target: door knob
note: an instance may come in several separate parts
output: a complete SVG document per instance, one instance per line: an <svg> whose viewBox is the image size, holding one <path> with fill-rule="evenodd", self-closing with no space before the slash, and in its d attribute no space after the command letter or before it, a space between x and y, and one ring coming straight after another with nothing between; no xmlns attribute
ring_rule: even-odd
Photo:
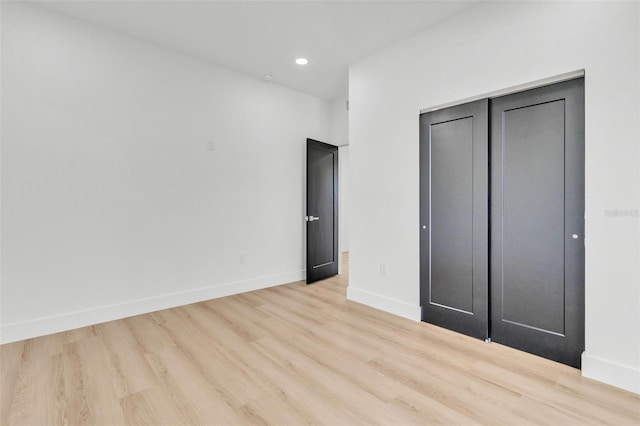
<svg viewBox="0 0 640 426"><path fill-rule="evenodd" d="M319 217L311 216L307 216L306 220L309 222L316 221L320 219Z"/></svg>

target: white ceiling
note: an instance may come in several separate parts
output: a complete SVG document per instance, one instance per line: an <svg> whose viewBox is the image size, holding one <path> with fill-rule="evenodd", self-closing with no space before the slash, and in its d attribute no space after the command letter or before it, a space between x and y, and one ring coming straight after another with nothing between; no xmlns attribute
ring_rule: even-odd
<svg viewBox="0 0 640 426"><path fill-rule="evenodd" d="M211 62L260 78L266 73L273 75L273 83L327 99L347 96L348 65L474 5L476 1L186 1L182 0L166 1L77 1L35 1L41 6L204 59ZM297 66L293 61L298 57L308 57L309 65Z"/></svg>

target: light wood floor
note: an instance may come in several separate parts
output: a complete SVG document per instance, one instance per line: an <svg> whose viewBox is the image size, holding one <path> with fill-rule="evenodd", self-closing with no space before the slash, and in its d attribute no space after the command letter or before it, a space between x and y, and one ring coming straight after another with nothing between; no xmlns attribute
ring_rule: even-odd
<svg viewBox="0 0 640 426"><path fill-rule="evenodd" d="M263 424L286 425L311 424L492 424L640 424L640 397L581 377L578 370L496 344L489 344L426 324L413 322L345 300L347 280L345 275L309 286L300 282L162 311L1 346L0 425L92 424L111 425L138 424Z"/></svg>

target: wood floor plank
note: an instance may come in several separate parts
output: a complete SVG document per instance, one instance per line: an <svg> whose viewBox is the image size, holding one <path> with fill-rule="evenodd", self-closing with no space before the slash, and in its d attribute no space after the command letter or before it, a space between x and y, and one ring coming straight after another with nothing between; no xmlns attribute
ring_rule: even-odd
<svg viewBox="0 0 640 426"><path fill-rule="evenodd" d="M162 385L162 389L180 413L189 418L191 424L236 424L238 416L218 388L211 384L177 347L172 347L146 356Z"/></svg>
<svg viewBox="0 0 640 426"><path fill-rule="evenodd" d="M336 336L331 335L329 341L323 342L319 336L322 327L317 327L303 334L296 330L287 328L287 323L281 323L274 325L267 320L259 320L253 317L253 326L269 332L269 336L286 344L300 353L316 360L332 360L323 362L323 366L343 377L348 377L354 383L369 393L386 402L393 400L398 394L398 389L400 385L396 382L390 381L383 383L386 377L373 369L367 367L368 358L360 356L362 352L356 351L342 350L339 345L334 344ZM236 313L247 318L252 318L251 311L242 310Z"/></svg>
<svg viewBox="0 0 640 426"><path fill-rule="evenodd" d="M241 304L230 298L219 298L219 303L214 306L210 304L207 305L217 312L224 321L221 326L231 327L238 335L248 342L250 342L267 336L268 334L265 330L255 327L254 322L242 315L238 315L237 312L242 308ZM271 317L255 309L251 310L261 316L262 321Z"/></svg>
<svg viewBox="0 0 640 426"><path fill-rule="evenodd" d="M247 304L251 306L256 307L264 304L264 300L258 296L261 290L256 290L258 291L253 291L236 295L233 296L233 299L238 301L241 303Z"/></svg>
<svg viewBox="0 0 640 426"><path fill-rule="evenodd" d="M313 425L314 421L302 413L291 410L290 404L275 395L267 394L241 407L238 411L243 420L242 424L263 425Z"/></svg>
<svg viewBox="0 0 640 426"><path fill-rule="evenodd" d="M202 305L180 312L196 324L202 333L208 334L222 353L228 353L228 361L233 362L236 368L245 370L255 380L261 383L263 388L267 389L267 393L275 395L287 404L293 412L303 415L315 424L327 423L328 424L364 424L328 397L300 379L295 372L281 366L270 358L265 356L244 340L241 333L235 333L233 329L215 326L216 322L211 319L220 317L219 313L214 311L208 306ZM205 328L205 324L215 325L209 329Z"/></svg>
<svg viewBox="0 0 640 426"><path fill-rule="evenodd" d="M430 369L425 371L420 364L410 363L412 364L397 362L384 356L370 362L373 366L387 376L400 382L426 397L436 401L482 424L494 424L500 421L503 413L510 413L513 407L518 400L519 396L506 390L497 394L491 392L498 391L498 387L486 388L484 392L478 390L478 387L469 387L468 380L457 384L456 393L448 392L452 387L456 387L455 379L449 379L445 374L450 372Z"/></svg>
<svg viewBox="0 0 640 426"><path fill-rule="evenodd" d="M410 410L422 419L422 424L434 424L477 425L482 424L439 401L431 398L426 398L425 395L412 389L408 388L397 397L390 404L391 407L398 407L405 410Z"/></svg>
<svg viewBox="0 0 640 426"><path fill-rule="evenodd" d="M64 345L68 343L79 341L96 336L94 325L80 328L44 336L38 337L35 341L38 347L37 351L40 352L46 351L48 355L54 355L63 353Z"/></svg>
<svg viewBox="0 0 640 426"><path fill-rule="evenodd" d="M640 396L581 377L577 369L494 343L490 344L425 323L414 322L346 299L348 260L343 265L345 274L309 285L298 282L156 312L0 346L0 425L19 425L181 425L185 424L230 425L340 425L485 424L508 425L548 424L552 425L591 424L640 425Z"/></svg>
<svg viewBox="0 0 640 426"><path fill-rule="evenodd" d="M180 321L180 316L174 308L170 308L172 309L167 309L159 311L151 312L153 313L147 314L158 324L162 324L169 321Z"/></svg>
<svg viewBox="0 0 640 426"><path fill-rule="evenodd" d="M609 407L605 407L583 396L565 392L555 387L550 387L546 383L520 375L500 366L481 361L474 367L474 373L481 375L488 381L502 387L506 385L525 395L529 399L537 402L539 406L553 407L554 412L565 414L567 418L572 418L574 423L586 423L591 422L605 424L623 425L629 422L628 417Z"/></svg>
<svg viewBox="0 0 640 426"><path fill-rule="evenodd" d="M297 285L294 287L281 286L277 287L272 287L270 292L276 294L288 301L294 301L301 305L301 306L314 311L334 308L336 302L332 299L326 298L322 296L323 292L300 291Z"/></svg>
<svg viewBox="0 0 640 426"><path fill-rule="evenodd" d="M122 320L130 331L138 346L143 353L151 353L171 347L175 344L165 332L162 326L168 322L159 320L160 317L155 312L147 315L140 315Z"/></svg>
<svg viewBox="0 0 640 426"><path fill-rule="evenodd" d="M579 371L571 367L557 363L549 364L549 360L497 344L486 345L483 341L466 336L425 323L399 322L397 316L391 319L387 313L380 318L376 318L371 309L364 309L369 311L354 315L344 312L355 307L350 306L344 310L335 314L334 318L345 326L352 327L360 331L365 335L374 337L394 346L400 345L411 352L416 352L426 356L439 359L443 362L448 363L460 361L459 368L467 368L471 365L470 361L481 359L491 362L504 363L512 368L516 369L519 374L555 383L560 374L579 375ZM359 312L364 307L361 305L355 308ZM523 357L523 362L512 362ZM335 328L339 326L334 322L330 325Z"/></svg>
<svg viewBox="0 0 640 426"><path fill-rule="evenodd" d="M346 384L343 382L332 384L317 380L319 374L327 373L324 371L318 371L308 367L313 364L304 359L304 356L280 347L279 350L269 345L274 339L269 338L250 343L256 348L265 356L280 366L282 370L287 372L298 381L314 391L316 402L323 402L327 409L325 414L333 413L336 418L334 421L344 422L346 424L373 424L374 420L368 412L360 412L354 409L350 401L345 401L341 400L340 395L346 391L340 387ZM285 356L282 355L282 351L286 352Z"/></svg>
<svg viewBox="0 0 640 426"><path fill-rule="evenodd" d="M640 424L640 395L629 392L589 379L584 378L578 375L562 375L558 379L555 386L558 389L576 396L584 398L591 402L610 409L616 412L624 415L630 419L635 419L637 424Z"/></svg>
<svg viewBox="0 0 640 426"><path fill-rule="evenodd" d="M8 424L11 405L14 397L15 389L19 373L21 368L21 364L25 349L25 344L30 341L21 341L2 345L0 347L0 381L1 385L0 394L0 425L4 425Z"/></svg>
<svg viewBox="0 0 640 426"><path fill-rule="evenodd" d="M208 381L219 391L220 397L225 399L233 408L238 408L265 393L260 382L255 381L246 371L236 368L236 364L231 361L231 356L214 340L205 332L203 332L190 323L168 323L163 326L167 329L169 334L176 343L179 349Z"/></svg>
<svg viewBox="0 0 640 426"><path fill-rule="evenodd" d="M561 410L558 410L554 407L548 405L536 400L523 396L517 405L513 407L513 415L521 418L523 423L534 425L547 425L551 426L560 425L574 426L583 425L601 424L593 419L573 416ZM604 424L612 424L608 422Z"/></svg>
<svg viewBox="0 0 640 426"><path fill-rule="evenodd" d="M238 324L242 329L241 334L247 336L254 334L253 338L249 338L247 342L257 340L256 337L260 338L275 335L273 334L291 336L303 333L309 333L311 329L302 329L292 326L291 322L281 319L249 305L242 303L234 303L232 299L227 306L226 304L223 314L226 319Z"/></svg>
<svg viewBox="0 0 640 426"><path fill-rule="evenodd" d="M101 339L108 356L120 381L123 385L123 393L121 397L142 391L151 387L155 384L155 377L152 370L145 357L135 337L125 321L114 321L97 325L95 328L97 336Z"/></svg>
<svg viewBox="0 0 640 426"><path fill-rule="evenodd" d="M69 424L124 424L125 420L118 400L121 396L126 395L126 388L121 376L117 374L117 369L109 355L108 351L99 337L94 337L64 345L63 359L64 373L64 394L66 406L66 415Z"/></svg>
<svg viewBox="0 0 640 426"><path fill-rule="evenodd" d="M63 368L60 354L56 355L47 355L41 356L37 350L38 344L32 340L26 341L20 361L19 371L13 391L13 396L10 407L7 424L11 425L26 424L38 424L40 419L47 418L51 424L61 424L65 416L64 400L61 396L61 389L64 385L62 372Z"/></svg>
<svg viewBox="0 0 640 426"><path fill-rule="evenodd" d="M310 329L323 324L331 320L330 316L320 310L310 309L309 306L297 303L293 300L283 296L274 291L268 291L272 289L264 289L266 290L258 296L266 300L264 305L257 307L257 309L277 318L290 322L304 332L305 329Z"/></svg>
<svg viewBox="0 0 640 426"><path fill-rule="evenodd" d="M165 425L183 425L190 424L191 418L182 411L178 410L163 388L159 387L156 387L133 394L129 395L120 399L120 402L126 423L130 425L146 425L150 426Z"/></svg>
<svg viewBox="0 0 640 426"><path fill-rule="evenodd" d="M283 366L294 371L299 378L322 393L330 400L346 409L354 420L362 421L368 424L420 424L420 419L409 411L401 410L389 410L386 399L370 392L354 380L352 376L345 376L328 367L321 356L309 353L305 354L299 351L297 347L290 346L280 340L272 338L264 338L252 343L267 355Z"/></svg>

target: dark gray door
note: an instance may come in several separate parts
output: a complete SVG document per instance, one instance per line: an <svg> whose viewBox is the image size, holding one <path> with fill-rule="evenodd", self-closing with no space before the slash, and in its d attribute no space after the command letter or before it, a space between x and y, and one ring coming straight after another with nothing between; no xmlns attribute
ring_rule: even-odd
<svg viewBox="0 0 640 426"><path fill-rule="evenodd" d="M486 339L488 331L488 100L478 101L433 112L422 114L420 118L420 275L422 316L425 321L476 337Z"/></svg>
<svg viewBox="0 0 640 426"><path fill-rule="evenodd" d="M584 346L584 79L578 79L493 99L491 103L491 334L492 340L570 365L578 367Z"/></svg>
<svg viewBox="0 0 640 426"><path fill-rule="evenodd" d="M336 275L338 271L338 147L307 138L307 214L306 218L307 234L307 284Z"/></svg>

